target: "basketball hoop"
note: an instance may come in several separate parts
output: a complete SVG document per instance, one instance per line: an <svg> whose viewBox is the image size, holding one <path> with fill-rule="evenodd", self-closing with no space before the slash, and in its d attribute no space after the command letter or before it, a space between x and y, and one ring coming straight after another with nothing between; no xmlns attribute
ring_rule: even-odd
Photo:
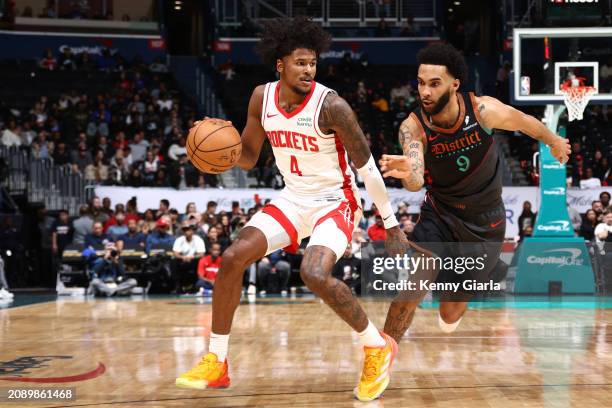
<svg viewBox="0 0 612 408"><path fill-rule="evenodd" d="M571 81L570 80L563 83L561 87L561 91L564 95L564 101L568 111L569 121L578 120L583 120L583 113L592 96L597 92L596 88L589 86L572 86Z"/></svg>

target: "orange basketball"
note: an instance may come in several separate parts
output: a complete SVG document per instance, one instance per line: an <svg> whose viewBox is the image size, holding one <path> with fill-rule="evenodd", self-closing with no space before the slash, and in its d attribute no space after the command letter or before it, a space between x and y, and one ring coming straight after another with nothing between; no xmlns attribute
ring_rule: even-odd
<svg viewBox="0 0 612 408"><path fill-rule="evenodd" d="M240 134L228 121L213 118L204 120L197 125L191 128L187 137L186 146L187 154L190 160L196 168L205 173L218 174L234 167L241 155L242 147Z"/></svg>

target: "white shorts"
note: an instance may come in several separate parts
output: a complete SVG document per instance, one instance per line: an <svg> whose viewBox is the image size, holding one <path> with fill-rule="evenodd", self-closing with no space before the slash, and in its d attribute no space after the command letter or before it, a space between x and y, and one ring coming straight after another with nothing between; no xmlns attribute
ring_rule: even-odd
<svg viewBox="0 0 612 408"><path fill-rule="evenodd" d="M273 200L253 216L246 226L254 227L262 231L267 240L268 246L266 255L282 248L289 252L296 252L303 238L310 237L308 246L319 245L329 248L335 253L338 259L342 256L351 240L354 226L359 223L362 212L356 200L340 199L334 199L306 200L296 197L285 191L281 197Z"/></svg>

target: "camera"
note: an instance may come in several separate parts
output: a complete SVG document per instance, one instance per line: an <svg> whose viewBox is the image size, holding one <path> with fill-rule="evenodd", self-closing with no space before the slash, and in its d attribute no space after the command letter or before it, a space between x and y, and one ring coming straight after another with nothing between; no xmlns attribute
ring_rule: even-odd
<svg viewBox="0 0 612 408"><path fill-rule="evenodd" d="M113 258L117 257L118 253L118 251L114 249L110 251L110 254L112 258Z"/></svg>

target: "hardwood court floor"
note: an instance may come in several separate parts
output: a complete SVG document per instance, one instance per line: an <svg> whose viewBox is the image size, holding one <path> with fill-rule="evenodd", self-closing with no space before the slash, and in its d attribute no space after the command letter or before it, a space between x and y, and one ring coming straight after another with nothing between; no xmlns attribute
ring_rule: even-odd
<svg viewBox="0 0 612 408"><path fill-rule="evenodd" d="M76 387L77 400L68 402L0 403L2 407L51 407L70 406L93 407L232 407L245 406L280 407L514 407L612 407L612 308L528 305L523 308L482 308L469 310L456 333L444 336L437 328L437 311L432 308L418 309L410 334L403 339L390 386L382 400L367 404L353 400L351 391L357 381L362 355L358 349L356 336L319 301L311 298L283 299L258 299L255 303L241 305L236 316L230 347L231 388L227 390L196 391L174 388L174 377L190 368L202 355L210 329L211 305L194 299L155 298L147 300L61 300L0 311L0 387ZM377 325L382 325L387 306L384 302L365 301L366 310ZM22 378L82 380L62 383L40 383L5 381L18 375Z"/></svg>

